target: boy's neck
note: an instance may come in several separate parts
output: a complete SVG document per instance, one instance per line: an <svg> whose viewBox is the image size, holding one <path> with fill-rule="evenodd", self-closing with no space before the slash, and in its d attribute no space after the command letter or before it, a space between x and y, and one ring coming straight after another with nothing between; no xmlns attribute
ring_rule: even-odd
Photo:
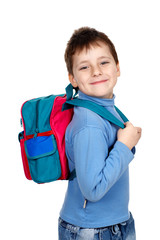
<svg viewBox="0 0 160 240"><path fill-rule="evenodd" d="M100 98L92 96L87 95L82 92L79 90L78 93L80 99L82 99L92 101L104 106L114 106L115 95L113 93L113 97L111 98Z"/></svg>

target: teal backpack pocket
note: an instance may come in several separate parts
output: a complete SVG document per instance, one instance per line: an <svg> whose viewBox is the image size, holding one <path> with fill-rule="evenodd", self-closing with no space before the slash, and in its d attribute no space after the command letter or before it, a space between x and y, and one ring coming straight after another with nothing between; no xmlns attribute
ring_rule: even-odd
<svg viewBox="0 0 160 240"><path fill-rule="evenodd" d="M56 140L53 134L49 136L38 136L25 141L25 150L27 157L29 165L30 173L33 180L38 183L42 183L54 181L61 177L61 167L60 163L59 154L57 148Z"/></svg>

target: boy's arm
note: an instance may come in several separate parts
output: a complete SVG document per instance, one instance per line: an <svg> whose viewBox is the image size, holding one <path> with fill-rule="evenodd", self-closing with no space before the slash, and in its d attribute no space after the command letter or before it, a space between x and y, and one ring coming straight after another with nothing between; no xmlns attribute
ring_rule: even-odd
<svg viewBox="0 0 160 240"><path fill-rule="evenodd" d="M101 199L113 185L121 176L124 173L134 156L130 149L126 145L119 141L116 142L112 150L108 155L109 144L107 135L104 135L101 129L94 127L87 127L79 132L74 136L73 147L77 180L79 184L81 191L85 198L91 201L97 201Z"/></svg>

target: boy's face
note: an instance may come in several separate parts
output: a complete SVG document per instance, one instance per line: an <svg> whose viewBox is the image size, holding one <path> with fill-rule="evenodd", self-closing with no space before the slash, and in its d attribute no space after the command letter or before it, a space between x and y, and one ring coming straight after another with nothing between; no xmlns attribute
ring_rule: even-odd
<svg viewBox="0 0 160 240"><path fill-rule="evenodd" d="M108 46L102 42L98 42L99 46L97 45L91 46L87 51L85 48L79 53L76 52L73 56L73 77L70 73L69 75L69 79L73 87L78 87L81 91L87 95L100 98L112 98L113 96L113 89L116 84L117 80L117 77L121 76L120 75L120 73L119 64L116 65L115 61L112 55L111 54Z"/></svg>

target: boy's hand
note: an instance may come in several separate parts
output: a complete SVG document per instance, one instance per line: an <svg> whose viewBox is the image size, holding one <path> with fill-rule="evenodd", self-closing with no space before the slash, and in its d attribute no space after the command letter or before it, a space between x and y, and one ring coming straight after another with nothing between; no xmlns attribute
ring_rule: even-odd
<svg viewBox="0 0 160 240"><path fill-rule="evenodd" d="M123 129L119 129L117 135L117 140L123 143L131 150L138 142L141 137L141 135L142 129L139 127L134 127L131 122L126 122L125 124L124 122L125 128Z"/></svg>

